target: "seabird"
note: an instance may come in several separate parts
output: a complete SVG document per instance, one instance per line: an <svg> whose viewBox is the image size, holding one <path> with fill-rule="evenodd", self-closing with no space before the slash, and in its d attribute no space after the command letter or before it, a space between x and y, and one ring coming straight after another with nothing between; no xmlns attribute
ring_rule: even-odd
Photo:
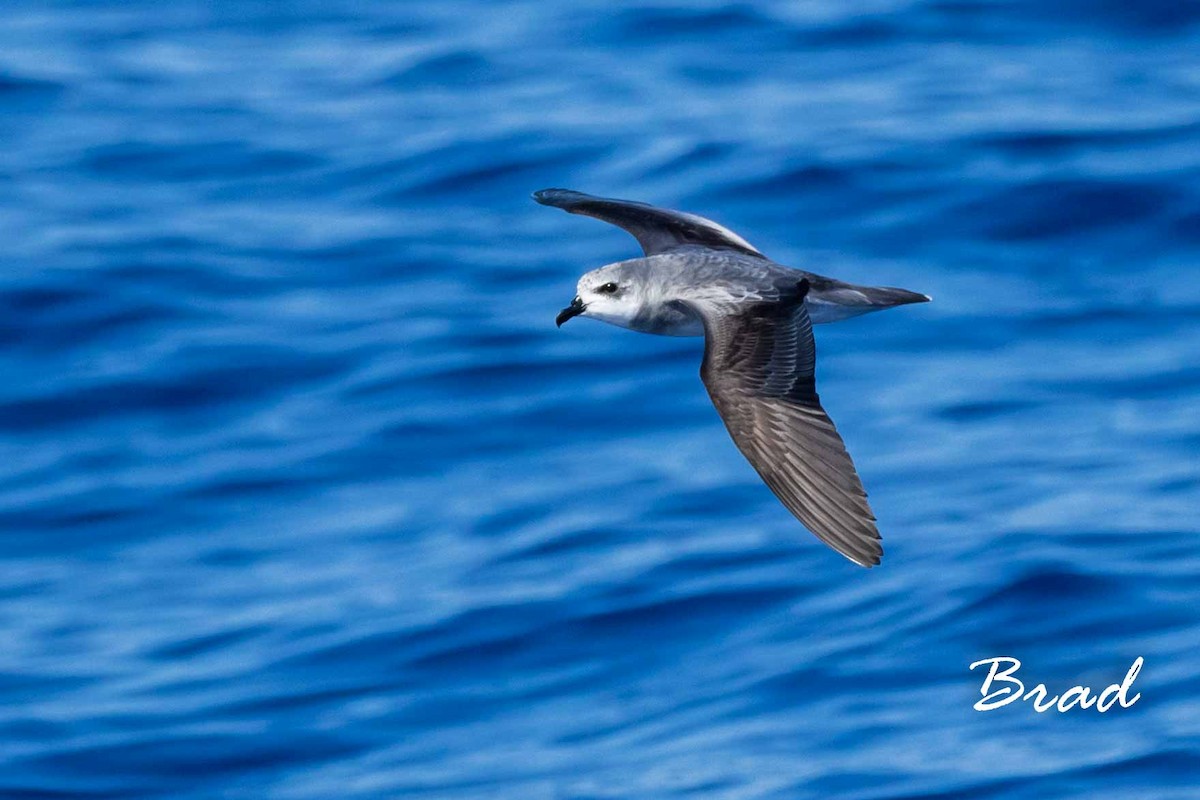
<svg viewBox="0 0 1200 800"><path fill-rule="evenodd" d="M812 326L900 305L930 301L927 295L896 288L859 286L777 264L737 234L706 218L638 202L603 198L565 189L546 189L533 193L536 202L611 223L633 235L646 256L610 264L584 274L578 281L576 297L555 318L558 326L579 315L637 331L662 335L706 337L700 375L735 444L784 506L822 541L864 568L879 564L883 547L860 479L841 438L819 400L814 381L816 350Z"/></svg>

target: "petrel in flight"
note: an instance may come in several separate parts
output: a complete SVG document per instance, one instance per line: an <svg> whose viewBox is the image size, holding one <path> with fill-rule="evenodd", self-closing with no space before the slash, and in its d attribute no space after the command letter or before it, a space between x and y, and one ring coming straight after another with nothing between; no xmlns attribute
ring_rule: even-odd
<svg viewBox="0 0 1200 800"><path fill-rule="evenodd" d="M610 264L584 274L578 281L576 297L555 319L558 326L581 315L640 332L678 336L705 336L706 344L700 375L735 444L786 508L821 540L855 563L868 568L881 562L880 535L859 476L834 425L820 403L814 381L816 353L812 324L831 322L899 305L930 301L930 296L902 289L860 286L776 264L731 230L703 217L637 202L602 198L564 189L544 189L533 194L536 202L615 224L633 235L646 256Z"/></svg>

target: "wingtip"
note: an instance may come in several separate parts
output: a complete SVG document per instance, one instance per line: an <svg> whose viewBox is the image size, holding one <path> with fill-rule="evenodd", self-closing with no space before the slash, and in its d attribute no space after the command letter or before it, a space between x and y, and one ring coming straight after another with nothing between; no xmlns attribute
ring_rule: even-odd
<svg viewBox="0 0 1200 800"><path fill-rule="evenodd" d="M861 559L843 553L847 558L857 565L866 569L870 569L880 565L882 560L882 552L872 553Z"/></svg>
<svg viewBox="0 0 1200 800"><path fill-rule="evenodd" d="M563 200L581 194L572 190L552 187L539 190L532 193L532 198L539 204L552 206L560 204Z"/></svg>

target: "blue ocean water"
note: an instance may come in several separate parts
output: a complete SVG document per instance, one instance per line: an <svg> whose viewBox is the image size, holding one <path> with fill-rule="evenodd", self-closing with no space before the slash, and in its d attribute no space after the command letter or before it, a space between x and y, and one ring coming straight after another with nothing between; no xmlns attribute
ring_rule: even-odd
<svg viewBox="0 0 1200 800"><path fill-rule="evenodd" d="M1196 798L1200 768L1200 474L1200 6L1178 2L660 2L647 7L603 2L12 2L0 9L0 430L0 796L7 798ZM687 209L719 219L779 261L852 281L927 291L936 301L818 328L820 393L856 457L886 541L883 567L862 571L819 544L782 509L730 443L697 377L701 342L636 335L584 320L553 328L580 272L638 253L622 231L533 204L530 191L557 185ZM972 661L1016 656L1029 683L1108 685L1144 657L1133 708L1038 714L1024 705L977 713L981 677Z"/></svg>

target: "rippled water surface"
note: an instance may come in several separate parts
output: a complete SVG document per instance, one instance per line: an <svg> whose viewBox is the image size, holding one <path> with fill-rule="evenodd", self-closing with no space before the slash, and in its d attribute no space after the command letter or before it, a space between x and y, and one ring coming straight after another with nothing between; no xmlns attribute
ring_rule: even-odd
<svg viewBox="0 0 1200 800"><path fill-rule="evenodd" d="M917 798L1194 798L1200 751L1200 546L1197 539L1200 358L1200 12L1193 3L873 1L869 3L410 2L7 3L0 12L0 524L0 796L151 798ZM556 185L655 202L717 217L777 260L856 282L911 287L936 301L819 328L821 394L858 461L886 542L884 566L865 572L820 545L783 510L730 443L697 377L700 342L635 335L585 320L554 330L579 272L638 253L622 231L533 204L530 191ZM977 658L1018 656L1030 682L1106 686L1144 656L1134 708L1041 715L1022 705L979 714Z"/></svg>

